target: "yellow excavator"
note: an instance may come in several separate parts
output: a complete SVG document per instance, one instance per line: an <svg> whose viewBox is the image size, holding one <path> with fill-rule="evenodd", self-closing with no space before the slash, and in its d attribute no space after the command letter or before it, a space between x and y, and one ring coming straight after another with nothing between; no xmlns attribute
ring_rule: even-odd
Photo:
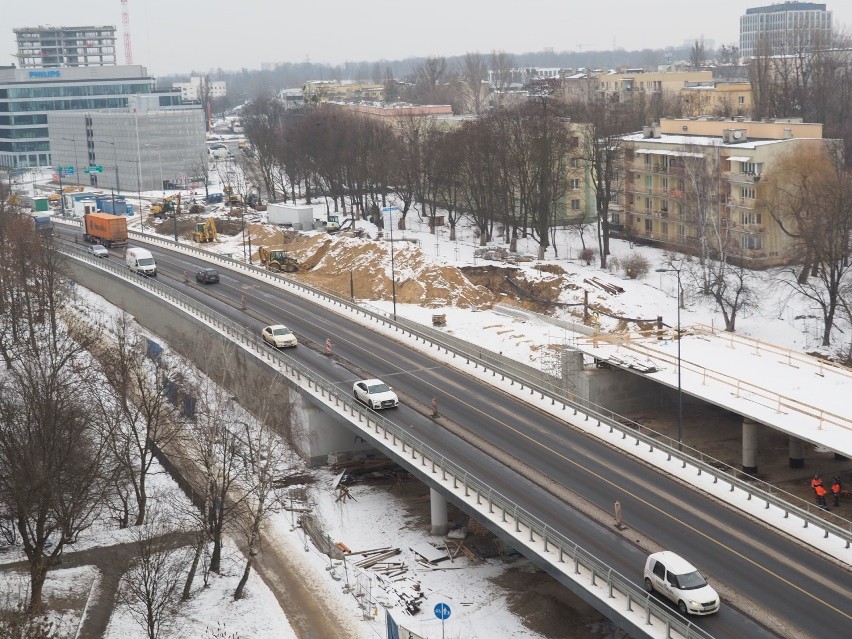
<svg viewBox="0 0 852 639"><path fill-rule="evenodd" d="M210 217L206 222L197 222L192 237L193 241L201 243L216 241L217 231L214 218Z"/></svg>
<svg viewBox="0 0 852 639"><path fill-rule="evenodd" d="M241 199L239 195L235 193L233 188L229 185L225 185L223 188L224 198L225 203L231 205L237 205L241 203Z"/></svg>
<svg viewBox="0 0 852 639"><path fill-rule="evenodd" d="M282 249L272 249L262 246L258 248L258 255L263 266L270 270L275 271L296 272L299 268L298 260Z"/></svg>
<svg viewBox="0 0 852 639"><path fill-rule="evenodd" d="M180 200L181 194L177 192L177 194L165 197L164 199L156 203L151 206L151 213L154 215L160 215L175 214L180 205Z"/></svg>

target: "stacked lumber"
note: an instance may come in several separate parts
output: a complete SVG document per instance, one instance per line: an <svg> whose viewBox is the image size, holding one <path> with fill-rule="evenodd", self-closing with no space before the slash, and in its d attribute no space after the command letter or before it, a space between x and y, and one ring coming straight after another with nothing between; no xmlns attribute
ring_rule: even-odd
<svg viewBox="0 0 852 639"><path fill-rule="evenodd" d="M617 285L605 282L596 277L592 277L584 279L584 282L601 289L613 295L623 293L624 289Z"/></svg>

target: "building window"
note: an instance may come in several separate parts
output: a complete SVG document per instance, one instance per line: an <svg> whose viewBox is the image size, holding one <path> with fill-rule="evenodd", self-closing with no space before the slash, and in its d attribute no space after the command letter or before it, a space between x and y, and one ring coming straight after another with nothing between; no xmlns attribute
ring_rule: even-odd
<svg viewBox="0 0 852 639"><path fill-rule="evenodd" d="M745 96L738 96L738 104L740 105L744 105L745 103Z"/></svg>
<svg viewBox="0 0 852 639"><path fill-rule="evenodd" d="M570 160L570 164L571 168L576 169L580 168L580 158L573 158Z"/></svg>
<svg viewBox="0 0 852 639"><path fill-rule="evenodd" d="M662 177L661 180L663 190L668 191L669 186L667 177Z"/></svg>
<svg viewBox="0 0 852 639"><path fill-rule="evenodd" d="M741 220L741 224L746 225L760 225L762 222L762 217L760 213L753 211L743 211L740 216Z"/></svg>
<svg viewBox="0 0 852 639"><path fill-rule="evenodd" d="M579 211L580 209L580 200L578 199L573 199L571 202L571 209L574 211Z"/></svg>
<svg viewBox="0 0 852 639"><path fill-rule="evenodd" d="M653 233L653 220L649 218L646 218L644 222L645 232L649 234Z"/></svg>
<svg viewBox="0 0 852 639"><path fill-rule="evenodd" d="M661 233L663 237L668 237L668 223L666 222L662 222L661 225Z"/></svg>
<svg viewBox="0 0 852 639"><path fill-rule="evenodd" d="M570 186L571 190L579 190L580 186L580 180L578 179L571 179L570 182Z"/></svg>
<svg viewBox="0 0 852 639"><path fill-rule="evenodd" d="M684 240L686 236L685 232L685 228L684 225L678 225L677 228L677 233L678 237L680 240Z"/></svg>
<svg viewBox="0 0 852 639"><path fill-rule="evenodd" d="M741 248L748 250L758 250L762 249L762 237L758 235L743 235L741 239Z"/></svg>
<svg viewBox="0 0 852 639"><path fill-rule="evenodd" d="M651 198L645 198L645 206L646 212L650 212L651 210L651 206L652 202Z"/></svg>
<svg viewBox="0 0 852 639"><path fill-rule="evenodd" d="M755 188L751 187L740 187L740 197L743 199L755 199Z"/></svg>

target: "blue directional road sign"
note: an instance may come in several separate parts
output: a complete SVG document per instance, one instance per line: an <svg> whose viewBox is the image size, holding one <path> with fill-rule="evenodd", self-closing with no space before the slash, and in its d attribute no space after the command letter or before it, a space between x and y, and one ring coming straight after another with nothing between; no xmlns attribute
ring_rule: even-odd
<svg viewBox="0 0 852 639"><path fill-rule="evenodd" d="M449 618L451 614L451 610L449 606L445 603L437 603L434 609L435 616L439 619L443 621Z"/></svg>

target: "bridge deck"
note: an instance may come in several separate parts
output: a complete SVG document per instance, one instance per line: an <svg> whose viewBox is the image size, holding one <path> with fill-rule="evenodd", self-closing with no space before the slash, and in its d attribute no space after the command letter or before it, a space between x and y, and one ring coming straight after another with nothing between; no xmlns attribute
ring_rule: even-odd
<svg viewBox="0 0 852 639"><path fill-rule="evenodd" d="M788 434L848 457L852 457L852 370L802 353L736 334L721 332L706 326L681 326L683 336L680 344L681 386L682 392L722 407ZM578 340L577 347L585 354L677 389L678 347L675 329L665 329L662 333L600 334Z"/></svg>

